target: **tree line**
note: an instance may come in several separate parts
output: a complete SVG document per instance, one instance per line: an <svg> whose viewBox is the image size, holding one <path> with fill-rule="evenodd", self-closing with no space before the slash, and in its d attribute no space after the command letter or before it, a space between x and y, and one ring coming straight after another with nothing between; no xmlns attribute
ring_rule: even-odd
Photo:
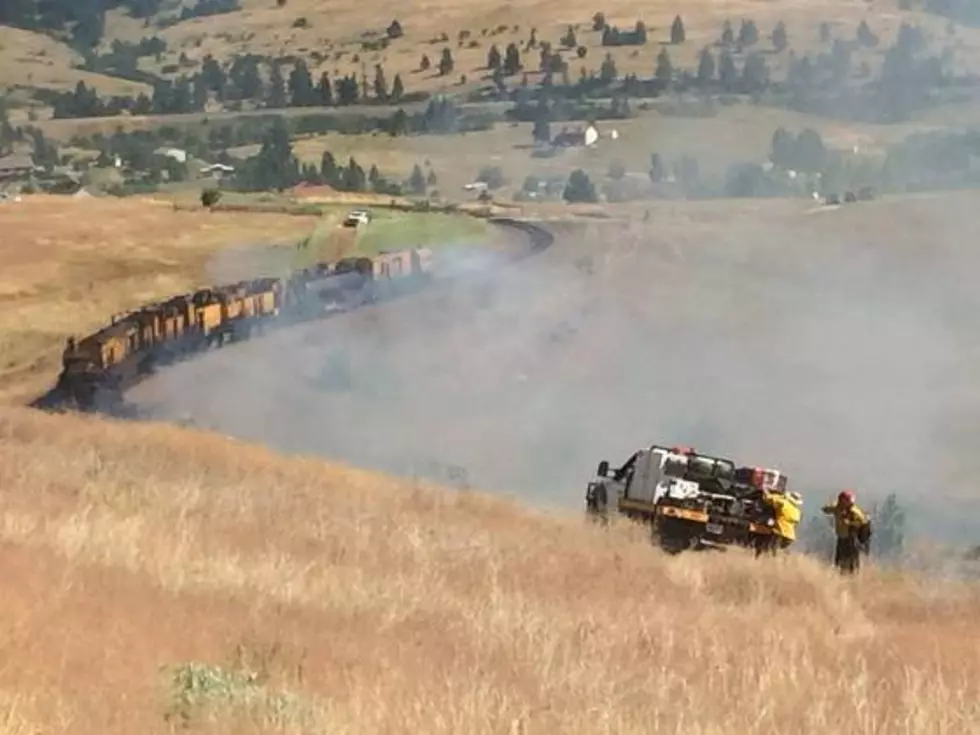
<svg viewBox="0 0 980 735"><path fill-rule="evenodd" d="M209 100L215 99L225 103L239 103L247 100L259 102L269 109L296 107L337 107L371 104L404 104L424 100L428 95L407 95L401 76L397 74L389 80L382 65L376 65L371 82L354 74L333 78L324 71L316 81L305 61L299 58L288 73L284 73L282 63L276 60L263 61L260 57L252 55L236 57L226 70L209 54L198 73L180 76L175 80L153 78L151 95L143 93L134 98L122 96L101 97L81 80L71 92L41 92L38 96L52 105L55 118L69 118L115 116L127 112L137 115L160 114L183 114L203 111Z"/></svg>

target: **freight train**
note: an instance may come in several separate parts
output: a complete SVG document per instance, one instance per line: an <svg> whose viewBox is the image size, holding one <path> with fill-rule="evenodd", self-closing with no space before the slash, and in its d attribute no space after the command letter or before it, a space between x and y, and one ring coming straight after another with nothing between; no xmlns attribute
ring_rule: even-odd
<svg viewBox="0 0 980 735"><path fill-rule="evenodd" d="M109 324L80 340L69 338L62 356L62 368L54 388L31 405L37 408L56 408L117 413L122 406L123 392L162 366L196 353L249 337L272 327L318 318L332 312L346 311L408 293L428 284L434 276L434 253L427 247L415 247L369 256L351 256L332 262L320 262L282 277L266 277L198 290L112 317ZM530 254L550 246L554 236L532 224L506 218L494 218L495 224L516 229L531 237Z"/></svg>

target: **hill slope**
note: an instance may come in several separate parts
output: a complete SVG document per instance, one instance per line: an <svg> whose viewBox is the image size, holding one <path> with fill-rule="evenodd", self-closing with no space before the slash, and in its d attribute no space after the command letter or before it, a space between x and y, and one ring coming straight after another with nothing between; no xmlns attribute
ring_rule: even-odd
<svg viewBox="0 0 980 735"><path fill-rule="evenodd" d="M131 425L5 409L0 415L0 573L5 581L5 603L0 609L5 667L0 667L0 721L17 734L34 725L82 734L162 731L168 706L208 731L428 732L742 732L972 732L980 725L980 705L973 695L980 665L975 649L980 593L938 581L923 584L873 573L857 585L808 560L757 562L740 554L664 559L637 534L608 535L571 518L539 516L502 500L405 483L311 460L287 459L216 436L152 425ZM184 665L176 686L159 667Z"/></svg>

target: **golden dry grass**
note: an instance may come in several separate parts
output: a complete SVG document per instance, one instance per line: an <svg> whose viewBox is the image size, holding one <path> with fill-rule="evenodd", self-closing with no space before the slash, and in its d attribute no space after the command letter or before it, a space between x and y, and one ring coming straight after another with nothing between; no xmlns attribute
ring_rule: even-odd
<svg viewBox="0 0 980 735"><path fill-rule="evenodd" d="M73 65L82 62L81 56L64 44L41 34L0 25L0 88L18 85L22 86L66 90L73 89L79 81L98 90L100 94L136 95L151 91L148 85L108 76L74 69Z"/></svg>
<svg viewBox="0 0 980 735"><path fill-rule="evenodd" d="M206 268L214 252L235 245L240 246L293 243L310 233L318 218L284 215L174 211L169 202L135 198L78 198L37 195L0 206L0 263L0 301L5 305L0 322L0 400L20 402L52 381L58 369L64 339L71 334L83 334L101 326L115 313L213 281ZM241 277L248 275L249 259L244 255L238 257Z"/></svg>
<svg viewBox="0 0 980 735"><path fill-rule="evenodd" d="M289 459L221 437L150 424L132 425L0 408L0 570L3 579L1 701L17 703L16 723L80 735L163 731L169 684L161 667L199 662L202 689L179 709L207 732L794 733L971 733L980 726L976 640L980 595L977 588L946 581L902 578L871 570L859 581L842 580L821 564L803 558L758 562L742 554L663 557L630 528L605 533L572 516L546 516L488 496L447 491L301 458Z"/></svg>

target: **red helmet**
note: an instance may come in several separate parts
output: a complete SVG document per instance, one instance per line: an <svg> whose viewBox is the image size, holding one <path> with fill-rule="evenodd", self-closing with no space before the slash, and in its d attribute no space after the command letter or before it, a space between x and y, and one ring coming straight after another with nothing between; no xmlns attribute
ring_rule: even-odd
<svg viewBox="0 0 980 735"><path fill-rule="evenodd" d="M838 503L844 505L849 505L853 504L855 499L854 492L848 489L845 489L839 493L838 498Z"/></svg>

